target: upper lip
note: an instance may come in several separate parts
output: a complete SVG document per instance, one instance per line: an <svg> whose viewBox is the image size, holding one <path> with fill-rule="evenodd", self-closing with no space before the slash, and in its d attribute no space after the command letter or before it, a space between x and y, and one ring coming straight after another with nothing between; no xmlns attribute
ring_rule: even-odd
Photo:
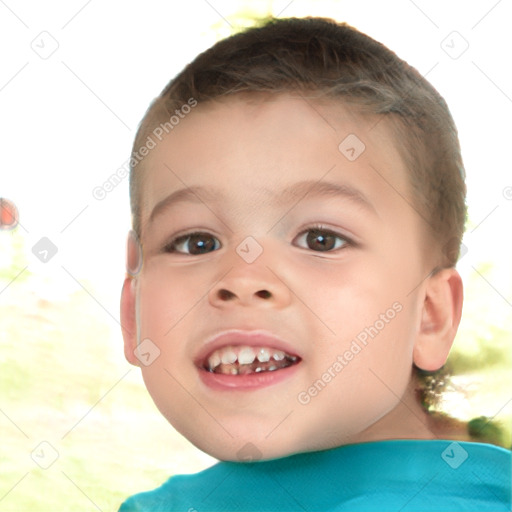
<svg viewBox="0 0 512 512"><path fill-rule="evenodd" d="M283 339L268 331L262 330L229 329L221 331L206 339L194 360L197 366L202 367L207 359L215 350L228 346L241 346L264 347L272 348L276 350L280 350L290 355L295 356L301 359L300 354L297 353L295 347L292 347L290 343Z"/></svg>

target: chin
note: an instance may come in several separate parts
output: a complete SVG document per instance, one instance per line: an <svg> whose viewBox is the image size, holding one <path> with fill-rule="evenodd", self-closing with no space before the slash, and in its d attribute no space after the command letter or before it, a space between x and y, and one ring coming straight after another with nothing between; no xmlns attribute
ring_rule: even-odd
<svg viewBox="0 0 512 512"><path fill-rule="evenodd" d="M243 434L230 436L224 432L221 436L212 437L205 439L204 432L197 432L194 436L186 432L180 432L200 450L215 458L223 461L242 462L252 462L280 458L304 451L310 451L295 439L288 436L281 438L277 436L271 439L272 435L268 436L272 429L267 429L265 436L255 432L249 432L247 428L242 430Z"/></svg>

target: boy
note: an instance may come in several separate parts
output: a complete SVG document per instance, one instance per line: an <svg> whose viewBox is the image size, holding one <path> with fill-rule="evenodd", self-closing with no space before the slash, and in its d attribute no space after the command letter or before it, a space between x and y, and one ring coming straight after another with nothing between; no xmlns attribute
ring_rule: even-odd
<svg viewBox="0 0 512 512"><path fill-rule="evenodd" d="M446 104L425 79L388 49L348 26L321 18L277 20L220 42L198 57L164 89L145 115L134 144L130 187L134 230L128 241L128 276L123 287L121 311L126 359L141 368L146 386L163 415L198 448L223 461L197 475L173 477L159 489L128 498L120 510L509 510L510 452L487 444L446 441L415 397L415 368L434 372L444 365L459 324L462 306L462 281L455 267L466 216L464 174L456 130Z"/></svg>

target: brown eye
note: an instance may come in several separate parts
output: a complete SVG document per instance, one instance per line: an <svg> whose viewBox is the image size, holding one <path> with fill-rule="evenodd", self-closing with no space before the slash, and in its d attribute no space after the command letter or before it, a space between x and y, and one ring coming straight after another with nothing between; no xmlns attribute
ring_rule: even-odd
<svg viewBox="0 0 512 512"><path fill-rule="evenodd" d="M347 240L345 238L330 231L319 229L309 229L298 236L298 245L301 247L313 250L319 252L325 252L334 250L342 247L347 244Z"/></svg>
<svg viewBox="0 0 512 512"><path fill-rule="evenodd" d="M172 241L166 248L167 252L181 253L193 255L199 255L211 252L220 248L220 242L214 237L206 233L193 233L181 236Z"/></svg>

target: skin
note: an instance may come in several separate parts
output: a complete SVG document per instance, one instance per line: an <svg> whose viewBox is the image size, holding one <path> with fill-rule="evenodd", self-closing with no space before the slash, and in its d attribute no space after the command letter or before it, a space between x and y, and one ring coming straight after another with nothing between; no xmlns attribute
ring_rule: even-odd
<svg viewBox="0 0 512 512"><path fill-rule="evenodd" d="M452 267L432 274L432 258L424 250L427 227L413 208L407 172L385 122L359 117L338 103L315 101L285 94L263 98L239 96L198 106L145 158L142 220L143 265L139 273L127 277L122 292L121 315L127 361L140 366L147 388L159 409L172 425L200 449L221 460L239 460L239 450L253 443L259 458L267 459L372 440L409 438L432 439L437 435L413 393L412 365L432 371L444 364L460 321L463 283ZM292 376L272 386L250 391L211 390L201 382L193 360L208 336L228 328L265 329L288 341L303 359ZM396 304L401 310L306 404L298 401L365 329ZM304 180L333 183L357 189L369 205L345 196L300 195L286 202L282 190ZM173 237L196 231L206 232L219 242L218 249L197 256L166 251ZM200 200L175 203L150 221L152 209L175 190L198 185L215 192L214 198L197 191ZM304 231L317 225L338 234L333 251L318 251L318 244L308 242ZM149 337L161 353L148 367L141 364L134 354L138 342ZM349 161L337 146L350 134L355 134L367 147L355 161ZM248 235L254 238L264 251L253 263L246 263L235 250ZM128 264L136 269L140 252L133 236L128 243Z"/></svg>

